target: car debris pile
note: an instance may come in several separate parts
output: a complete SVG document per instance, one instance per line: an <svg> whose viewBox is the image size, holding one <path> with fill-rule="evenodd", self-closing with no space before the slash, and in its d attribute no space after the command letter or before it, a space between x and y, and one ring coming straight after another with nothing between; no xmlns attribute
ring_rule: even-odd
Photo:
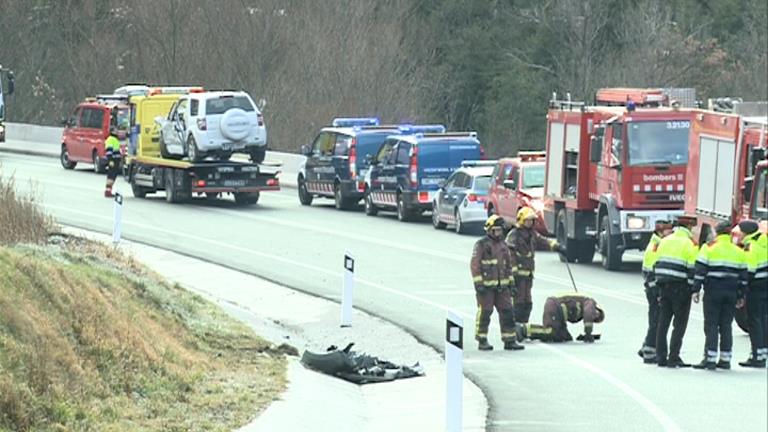
<svg viewBox="0 0 768 432"><path fill-rule="evenodd" d="M363 353L359 353L351 350L355 343L349 343L344 349L340 350L334 345L329 346L325 353L319 354L305 350L300 361L305 367L361 385L371 383L387 382L399 379L421 376L425 374L418 362L411 366L397 365L391 362Z"/></svg>

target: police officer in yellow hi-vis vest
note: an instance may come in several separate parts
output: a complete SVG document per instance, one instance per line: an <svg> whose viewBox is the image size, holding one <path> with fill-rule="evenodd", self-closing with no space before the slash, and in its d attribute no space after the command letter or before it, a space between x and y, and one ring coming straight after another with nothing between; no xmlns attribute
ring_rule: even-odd
<svg viewBox="0 0 768 432"><path fill-rule="evenodd" d="M657 285L659 293L659 317L656 340L657 365L661 367L690 367L680 357L680 352L689 317L691 302L691 288L693 284L693 270L698 250L692 238L691 227L696 226L696 217L678 216L674 232L660 241L656 250L657 257L651 275L651 281ZM667 333L674 317L673 328L667 356Z"/></svg>
<svg viewBox="0 0 768 432"><path fill-rule="evenodd" d="M748 270L748 284L746 302L751 348L750 358L743 362L739 362L740 367L748 367L765 368L768 357L768 236L758 230L758 223L749 219L739 223L739 228L743 236L742 242L747 260Z"/></svg>
<svg viewBox="0 0 768 432"><path fill-rule="evenodd" d="M117 128L113 126L110 129L110 133L108 137L105 141L105 150L107 165L107 175L106 186L104 196L109 198L113 197L112 188L119 171L121 158L120 145Z"/></svg>
<svg viewBox="0 0 768 432"><path fill-rule="evenodd" d="M699 303L699 291L704 288L704 313L705 353L703 361L693 367L697 369L715 370L716 368L729 369L732 355L732 323L736 306L740 303L743 305L745 292L747 287L747 261L743 250L733 243L731 236L731 222L722 222L716 226L716 238L701 248L696 260L694 283L692 297L694 302ZM718 359L718 335L720 340L719 362Z"/></svg>
<svg viewBox="0 0 768 432"><path fill-rule="evenodd" d="M642 271L644 282L645 292L648 305L648 325L646 334L642 348L637 352L646 364L656 364L656 336L658 324L659 304L659 292L655 282L652 280L651 275L658 256L657 251L658 245L662 239L672 233L672 226L671 222L664 220L658 220L655 224L655 229L644 252L643 258Z"/></svg>

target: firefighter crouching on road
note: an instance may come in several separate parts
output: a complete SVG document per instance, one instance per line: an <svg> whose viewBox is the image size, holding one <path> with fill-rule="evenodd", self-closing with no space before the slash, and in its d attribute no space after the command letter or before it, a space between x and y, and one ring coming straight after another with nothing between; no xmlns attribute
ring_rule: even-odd
<svg viewBox="0 0 768 432"><path fill-rule="evenodd" d="M699 303L699 291L704 287L704 315L705 349L704 358L701 363L694 365L696 369L716 370L716 368L729 369L732 355L732 322L734 317L735 307L743 307L744 297L747 286L747 261L743 250L733 243L731 236L731 222L722 222L716 226L716 239L701 248L696 259L694 283L692 297L694 302ZM716 362L718 355L718 334L720 338L720 360Z"/></svg>
<svg viewBox="0 0 768 432"><path fill-rule="evenodd" d="M595 339L593 332L593 324L602 322L606 315L593 298L577 293L568 293L555 297L550 297L545 301L542 325L530 324L521 324L517 325L518 337L521 339L525 337L546 342L565 342L574 340L567 329L567 322L576 323L583 320L585 333L582 340L587 343L592 343Z"/></svg>
<svg viewBox="0 0 768 432"><path fill-rule="evenodd" d="M535 251L537 247L565 252L563 248L554 240L547 240L533 229L537 216L535 211L529 207L522 207L517 214L517 226L510 231L506 239L506 243L510 250L512 259L512 271L517 289L514 299L515 318L517 322L528 323L532 308L532 299L531 294L535 265Z"/></svg>
<svg viewBox="0 0 768 432"><path fill-rule="evenodd" d="M112 127L110 130L110 135L105 141L105 149L107 165L107 175L106 186L104 194L105 197L109 198L113 197L112 188L119 171L121 158L120 145L118 137L118 132L116 128Z"/></svg>
<svg viewBox="0 0 768 432"><path fill-rule="evenodd" d="M657 259L657 249L661 239L672 233L672 224L668 221L660 220L655 223L655 229L645 250L643 256L642 273L644 281L645 292L648 305L648 326L643 345L638 354L646 364L652 364L656 363L656 336L658 324L659 302L659 295L658 288L651 277L654 265Z"/></svg>
<svg viewBox="0 0 768 432"><path fill-rule="evenodd" d="M493 346L488 343L488 330L494 306L499 314L502 341L506 350L521 350L525 348L516 342L514 311L511 302L511 293L515 288L514 281L511 271L511 259L509 250L504 242L504 219L496 215L491 215L484 224L486 235L475 243L471 261L471 271L476 294L478 309L476 320L476 336L479 350L492 350Z"/></svg>
<svg viewBox="0 0 768 432"><path fill-rule="evenodd" d="M659 315L656 341L657 365L661 367L690 367L680 357L680 352L689 317L691 302L691 289L693 285L693 273L697 252L697 248L693 240L691 229L696 223L696 217L679 216L673 233L660 241L656 250L657 256L650 279L657 285L659 293ZM667 355L667 333L674 317L674 326Z"/></svg>
<svg viewBox="0 0 768 432"><path fill-rule="evenodd" d="M748 265L748 285L746 299L747 312L751 345L751 355L745 362L739 362L739 366L765 368L768 357L768 236L760 232L758 224L751 220L746 220L739 223L739 229L744 236L742 240Z"/></svg>

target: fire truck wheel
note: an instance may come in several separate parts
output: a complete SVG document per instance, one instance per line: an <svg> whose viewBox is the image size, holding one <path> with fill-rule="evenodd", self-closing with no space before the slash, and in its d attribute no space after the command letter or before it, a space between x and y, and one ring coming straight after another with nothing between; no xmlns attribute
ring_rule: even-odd
<svg viewBox="0 0 768 432"><path fill-rule="evenodd" d="M620 270L622 261L622 252L619 250L620 236L612 235L610 234L608 225L609 219L607 215L604 215L601 220L599 239L602 266L608 270L615 271Z"/></svg>
<svg viewBox="0 0 768 432"><path fill-rule="evenodd" d="M560 210L557 215L556 236L557 242L562 245L565 245L566 249L566 254L562 253L558 254L561 262L567 262L572 263L576 261L577 252L577 241L567 238L566 229L566 214L565 210Z"/></svg>
<svg viewBox="0 0 768 432"><path fill-rule="evenodd" d="M150 191L145 187L139 186L135 184L132 183L131 186L132 192L134 197L139 198L145 198L147 194Z"/></svg>
<svg viewBox="0 0 768 432"><path fill-rule="evenodd" d="M242 193L238 192L234 194L234 198L237 205L255 205L258 201L260 196L259 192L248 193L244 192Z"/></svg>

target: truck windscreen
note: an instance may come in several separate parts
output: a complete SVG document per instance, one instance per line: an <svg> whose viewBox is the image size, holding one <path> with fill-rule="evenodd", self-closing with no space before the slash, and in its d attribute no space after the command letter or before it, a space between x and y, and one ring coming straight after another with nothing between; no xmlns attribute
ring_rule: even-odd
<svg viewBox="0 0 768 432"><path fill-rule="evenodd" d="M634 122L628 124L628 145L629 149L628 162L629 166L665 164L674 165L686 164L688 156L690 121L686 120L675 120L673 121L656 121Z"/></svg>

